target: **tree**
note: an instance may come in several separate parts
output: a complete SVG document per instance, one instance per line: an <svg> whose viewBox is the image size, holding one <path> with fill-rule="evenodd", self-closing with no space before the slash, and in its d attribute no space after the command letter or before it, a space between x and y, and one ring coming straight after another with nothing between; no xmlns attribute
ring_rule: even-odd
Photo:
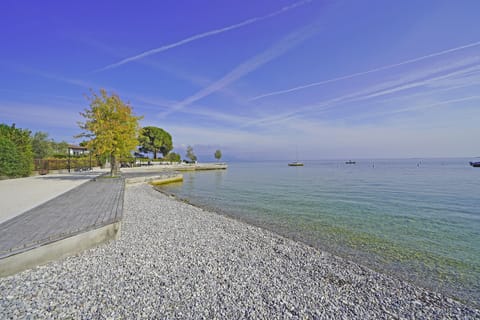
<svg viewBox="0 0 480 320"><path fill-rule="evenodd" d="M174 152L170 152L164 159L165 161L174 162L179 162L181 161L181 157L180 154Z"/></svg>
<svg viewBox="0 0 480 320"><path fill-rule="evenodd" d="M152 152L154 156L154 159L157 159L157 153L160 152L162 153L164 157L173 149L172 138L170 134L161 128L151 126L147 126L142 129L139 138L140 146L139 151L146 153L147 152Z"/></svg>
<svg viewBox="0 0 480 320"><path fill-rule="evenodd" d="M58 142L52 141L53 156L66 156L68 152L68 143L64 141Z"/></svg>
<svg viewBox="0 0 480 320"><path fill-rule="evenodd" d="M32 147L35 159L42 159L52 155L53 153L53 147L54 141L52 140L48 140L48 133L39 131L34 134L32 141Z"/></svg>
<svg viewBox="0 0 480 320"><path fill-rule="evenodd" d="M20 129L16 128L14 123L10 126L4 124L0 124L0 176L13 177L29 176L33 168L33 158L31 134L29 130Z"/></svg>
<svg viewBox="0 0 480 320"><path fill-rule="evenodd" d="M97 156L107 155L110 159L111 167L111 176L115 176L118 172L118 159L123 156L130 156L130 151L135 149L138 145L139 120L143 118L133 115L131 106L121 101L118 95L114 94L109 95L104 89L100 89L100 96L92 91L92 96L87 98L90 102L90 108L80 113L87 121L78 124L85 131L76 137L85 137L89 139L87 143L87 148L94 151Z"/></svg>
<svg viewBox="0 0 480 320"><path fill-rule="evenodd" d="M60 142L56 142L52 139L48 139L49 134L45 132L40 131L35 133L32 139L32 147L35 159L42 159L48 157L52 157L63 158L67 156L68 152L68 143L64 141ZM81 142L86 143L87 142Z"/></svg>
<svg viewBox="0 0 480 320"><path fill-rule="evenodd" d="M218 162L221 158L222 156L221 149L220 151L219 149L215 151L214 155Z"/></svg>
<svg viewBox="0 0 480 320"><path fill-rule="evenodd" d="M187 152L186 157L190 159L193 162L197 161L197 158L193 151L193 148L189 145L187 148Z"/></svg>

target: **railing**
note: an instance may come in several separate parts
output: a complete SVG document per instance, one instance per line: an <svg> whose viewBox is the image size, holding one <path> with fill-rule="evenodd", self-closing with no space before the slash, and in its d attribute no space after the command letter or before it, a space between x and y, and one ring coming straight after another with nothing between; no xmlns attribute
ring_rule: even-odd
<svg viewBox="0 0 480 320"><path fill-rule="evenodd" d="M68 158L64 159L34 159L34 170L39 172L41 174L45 174L52 170L61 170L78 171L82 171L91 170L92 166L96 166L95 159L83 158Z"/></svg>

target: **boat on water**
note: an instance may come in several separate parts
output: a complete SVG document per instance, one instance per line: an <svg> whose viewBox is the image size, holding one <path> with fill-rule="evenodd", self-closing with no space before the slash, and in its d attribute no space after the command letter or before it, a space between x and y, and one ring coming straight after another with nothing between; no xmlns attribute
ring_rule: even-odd
<svg viewBox="0 0 480 320"><path fill-rule="evenodd" d="M298 161L298 147L296 147L296 161L288 163L288 166L304 166L304 164L303 163Z"/></svg>
<svg viewBox="0 0 480 320"><path fill-rule="evenodd" d="M478 162L469 162L469 164L473 167L480 167L480 161Z"/></svg>
<svg viewBox="0 0 480 320"><path fill-rule="evenodd" d="M300 162L296 161L294 162L288 163L288 166L304 166L304 164Z"/></svg>
<svg viewBox="0 0 480 320"><path fill-rule="evenodd" d="M348 160L350 161L346 161L345 164L356 164L356 161Z"/></svg>

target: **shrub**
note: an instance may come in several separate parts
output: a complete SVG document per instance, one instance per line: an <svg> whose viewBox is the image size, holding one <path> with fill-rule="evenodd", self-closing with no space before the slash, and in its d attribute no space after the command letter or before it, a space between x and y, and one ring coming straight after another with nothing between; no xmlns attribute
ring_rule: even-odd
<svg viewBox="0 0 480 320"><path fill-rule="evenodd" d="M32 144L30 135L30 131L15 128L15 125L9 126L0 123L0 176L9 177L22 177L29 176L33 168L33 157Z"/></svg>
<svg viewBox="0 0 480 320"><path fill-rule="evenodd" d="M0 136L0 177L13 177L18 175L18 165L20 161L20 155L14 143L10 140L3 136Z"/></svg>

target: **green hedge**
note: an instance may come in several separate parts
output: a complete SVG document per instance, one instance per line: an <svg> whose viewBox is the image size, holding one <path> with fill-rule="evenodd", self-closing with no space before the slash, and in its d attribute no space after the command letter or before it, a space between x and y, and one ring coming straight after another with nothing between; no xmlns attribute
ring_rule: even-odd
<svg viewBox="0 0 480 320"><path fill-rule="evenodd" d="M10 178L19 177L24 177L29 176L33 168L33 154L30 133L30 131L15 128L15 125L9 126L0 123L0 177L6 177Z"/></svg>

